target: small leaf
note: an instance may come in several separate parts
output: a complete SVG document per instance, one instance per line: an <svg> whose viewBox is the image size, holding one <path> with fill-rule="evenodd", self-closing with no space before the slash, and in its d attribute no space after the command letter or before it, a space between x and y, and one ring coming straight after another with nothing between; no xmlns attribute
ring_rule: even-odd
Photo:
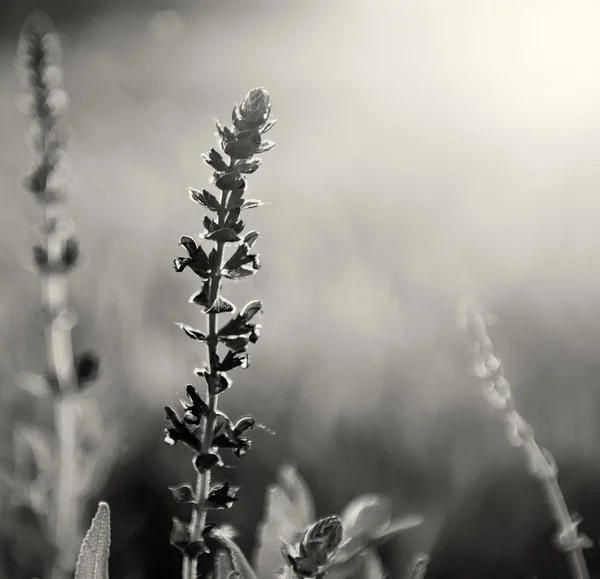
<svg viewBox="0 0 600 579"><path fill-rule="evenodd" d="M186 324L181 323L177 323L178 326L185 332L187 336L196 341L202 342L206 342L206 336L200 331Z"/></svg>
<svg viewBox="0 0 600 579"><path fill-rule="evenodd" d="M250 159L258 150L259 144L249 138L243 138L228 142L224 149L225 153L233 159Z"/></svg>
<svg viewBox="0 0 600 579"><path fill-rule="evenodd" d="M168 487L171 492L176 503L194 503L196 499L193 488L188 484L182 484L177 486Z"/></svg>
<svg viewBox="0 0 600 579"><path fill-rule="evenodd" d="M276 146L276 142L267 140L265 140L261 142L261 143L256 149L255 153L262 153L270 150Z"/></svg>
<svg viewBox="0 0 600 579"><path fill-rule="evenodd" d="M231 210L225 222L224 227L227 228L233 228L236 224L237 223L240 216L241 210L239 207Z"/></svg>
<svg viewBox="0 0 600 579"><path fill-rule="evenodd" d="M194 239L185 235L180 238L180 245L184 247L188 251L189 257L193 258L195 255L197 249L197 245Z"/></svg>
<svg viewBox="0 0 600 579"><path fill-rule="evenodd" d="M170 543L181 551L183 552L190 541L190 534L189 525L185 523L176 517L172 517L172 527L170 537Z"/></svg>
<svg viewBox="0 0 600 579"><path fill-rule="evenodd" d="M306 483L292 466L286 465L279 469L278 483L268 486L265 502L265 512L258 528L257 547L254 556L255 568L259 577L273 577L284 563L280 549L281 541L292 543L298 539L302 532L315 518L315 508L311 493Z"/></svg>
<svg viewBox="0 0 600 579"><path fill-rule="evenodd" d="M203 217L203 224L205 228L208 233L209 234L219 230L219 226L216 221L212 219L207 215ZM207 236L205 233L204 237L206 238Z"/></svg>
<svg viewBox="0 0 600 579"><path fill-rule="evenodd" d="M267 132L277 123L278 119L274 118L266 122L260 130L261 133L263 134Z"/></svg>
<svg viewBox="0 0 600 579"><path fill-rule="evenodd" d="M232 230L237 234L240 235L243 231L245 227L245 224L243 220L240 220L232 226Z"/></svg>
<svg viewBox="0 0 600 579"><path fill-rule="evenodd" d="M104 502L100 502L95 516L82 544L77 561L75 573L75 579L108 579L108 566L110 543L110 510L108 504Z"/></svg>
<svg viewBox="0 0 600 579"><path fill-rule="evenodd" d="M23 390L39 398L44 398L53 395L58 395L60 394L56 380L49 380L47 376L41 375L26 371L21 373L17 386Z"/></svg>
<svg viewBox="0 0 600 579"><path fill-rule="evenodd" d="M251 276L255 274L257 270L255 269L244 266L234 269L223 269L221 273L226 278L234 281L242 279Z"/></svg>
<svg viewBox="0 0 600 579"><path fill-rule="evenodd" d="M213 231L204 237L208 240L220 242L222 243L229 242L235 242L240 240L239 236L235 232L232 228L224 228Z"/></svg>
<svg viewBox="0 0 600 579"><path fill-rule="evenodd" d="M259 232L257 231L250 231L245 235L244 239L244 243L245 243L251 248L257 240L259 236Z"/></svg>
<svg viewBox="0 0 600 579"><path fill-rule="evenodd" d="M211 284L207 280L203 285L202 289L193 294L189 299L189 303L193 303L205 307L210 307L209 298L209 285Z"/></svg>
<svg viewBox="0 0 600 579"><path fill-rule="evenodd" d="M218 296L215 302L211 307L206 309L204 313L208 314L211 313L219 314L220 313L230 313L235 311L235 307L233 303L221 296Z"/></svg>
<svg viewBox="0 0 600 579"><path fill-rule="evenodd" d="M342 512L342 516L345 534L347 539L364 540L365 543L370 540L378 536L386 530L391 521L392 502L389 497L382 495L369 494L358 497L351 501Z"/></svg>
<svg viewBox="0 0 600 579"><path fill-rule="evenodd" d="M206 190L199 191L191 188L189 190L190 198L194 201L200 204L211 211L216 212L220 210L221 206L219 201L215 195Z"/></svg>
<svg viewBox="0 0 600 579"><path fill-rule="evenodd" d="M218 171L228 171L229 167L228 163L224 159L220 152L213 148L211 148L208 154L202 154L205 162Z"/></svg>
<svg viewBox="0 0 600 579"><path fill-rule="evenodd" d="M30 461L32 456L36 472L33 475L32 481L40 477L51 480L55 471L55 460L54 443L52 434L38 427L31 425L19 426L15 431L14 450L16 465L20 472L18 473L22 478L27 478L33 473L27 472L30 469L25 465L31 465Z"/></svg>
<svg viewBox="0 0 600 579"><path fill-rule="evenodd" d="M232 171L221 173L215 173L214 183L216 187L223 191L229 191L239 189L245 189L246 187L245 179L236 168Z"/></svg>
<svg viewBox="0 0 600 579"><path fill-rule="evenodd" d="M257 579L257 575L256 575L248 561L239 547L232 539L227 529L223 530L220 528L214 530L212 535L226 553L230 562L234 569L239 575L240 579Z"/></svg>
<svg viewBox="0 0 600 579"><path fill-rule="evenodd" d="M251 174L255 172L259 167L263 160L256 158L251 160L245 160L241 161L236 164L236 169L242 173Z"/></svg>
<svg viewBox="0 0 600 579"><path fill-rule="evenodd" d="M424 522L424 517L420 514L414 514L410 515L407 515L399 519L394 520L385 531L375 538L375 542L378 544L387 540L395 535L418 526Z"/></svg>
<svg viewBox="0 0 600 579"><path fill-rule="evenodd" d="M220 466L224 466L221 458L218 454L212 453L204 455L198 455L194 460L194 465L197 472L202 473L210 470L215 467Z"/></svg>
<svg viewBox="0 0 600 579"><path fill-rule="evenodd" d="M263 305L260 300L254 300L245 305L240 314L243 319L247 323L253 319L258 313L262 312Z"/></svg>
<svg viewBox="0 0 600 579"><path fill-rule="evenodd" d="M240 209L245 210L255 208L266 204L262 201L257 199L247 199L243 201L243 203Z"/></svg>

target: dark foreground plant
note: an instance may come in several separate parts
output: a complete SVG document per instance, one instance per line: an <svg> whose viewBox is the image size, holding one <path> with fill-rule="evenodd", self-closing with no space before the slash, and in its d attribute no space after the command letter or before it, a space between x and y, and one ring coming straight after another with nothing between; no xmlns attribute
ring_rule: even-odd
<svg viewBox="0 0 600 579"><path fill-rule="evenodd" d="M192 504L192 515L190 524L174 519L171 542L183 552L182 579L195 579L213 574L220 576L220 567L229 564L236 572L254 576L249 564L239 562L243 556L233 541L230 532L206 523L209 510L230 508L237 499L238 488L227 482L211 483L211 471L224 463L219 451L230 448L237 457L245 456L251 446L247 431L260 426L252 416L244 416L234 421L217 408L218 396L231 386L230 371L236 368L247 368L249 364L248 346L258 341L260 328L253 320L263 310L261 301L251 301L238 312L233 304L221 294L221 284L224 279L236 281L255 274L260 268L259 256L251 251L259 235L257 231L244 232L245 224L241 217L243 211L260 206L262 201L247 198L247 176L257 170L262 161L254 156L269 150L276 144L262 137L275 123L276 119L270 119L271 105L269 93L263 88L254 88L233 108L231 128L217 123L223 154L213 147L203 158L214 171L212 182L219 192L217 196L207 190L190 190L191 200L210 212L203 220L204 230L197 239L186 235L179 242L189 255L174 260L176 272L190 271L200 279L201 288L191 296L190 302L200 307L207 319L206 330L199 330L185 324L178 324L188 337L206 346L207 366L195 370L195 374L206 382L206 399L202 397L191 383L186 386L187 400L182 400L184 411L183 419L170 405L165 407L169 426L165 428L165 441L171 446L181 441L192 450L197 479L195 485L183 484L171 488L175 502ZM230 317L219 327L220 314L226 314ZM201 243L208 243L213 246L209 252Z"/></svg>
<svg viewBox="0 0 600 579"><path fill-rule="evenodd" d="M592 547L592 543L586 536L578 534L578 529L581 519L570 514L558 482L558 472L556 464L550 452L538 445L534 437L534 431L517 410L509 381L505 378L503 366L499 358L495 355L493 345L488 333L491 318L483 314L475 302L466 303L461 322L466 330L474 356L473 373L483 381L483 392L491 407L499 413L506 427L506 435L511 445L522 448L528 462L528 471L539 480L546 495L549 508L558 528L555 540L556 547L567 555L574 579L590 579L582 549Z"/></svg>
<svg viewBox="0 0 600 579"><path fill-rule="evenodd" d="M79 246L74 236L73 225L66 215L64 203L65 133L61 116L68 100L61 86L60 42L51 22L43 13L36 13L28 19L21 32L18 49L21 71L27 90L27 107L32 119L31 140L37 155L37 164L26 180L26 186L43 209L43 219L39 229L39 240L34 249L34 261L42 282L47 374L26 385L38 395L47 395L53 399L56 434L54 441L31 425L23 431L37 461L38 479L27 481L15 481L30 507L40 519L55 550L53 561L48 563L48 578L65 579L72 577L81 538L82 500L89 488L95 471L99 439L87 431L81 417L87 403L80 394L99 374L99 360L93 352L74 353L71 332L75 324L75 316L68 305L68 277L79 260ZM93 447L82 448L83 441Z"/></svg>

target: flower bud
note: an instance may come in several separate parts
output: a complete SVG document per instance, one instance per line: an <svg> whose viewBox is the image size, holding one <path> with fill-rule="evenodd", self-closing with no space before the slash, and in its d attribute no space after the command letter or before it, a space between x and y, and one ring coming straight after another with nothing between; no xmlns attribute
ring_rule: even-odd
<svg viewBox="0 0 600 579"><path fill-rule="evenodd" d="M264 87L259 87L251 90L242 100L240 104L234 107L232 115L232 120L235 127L238 131L242 131L250 129L258 129L267 122L271 109L270 95Z"/></svg>

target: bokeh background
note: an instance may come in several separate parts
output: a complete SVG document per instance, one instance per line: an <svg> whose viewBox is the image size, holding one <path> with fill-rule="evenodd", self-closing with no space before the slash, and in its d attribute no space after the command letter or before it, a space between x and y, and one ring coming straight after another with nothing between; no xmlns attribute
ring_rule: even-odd
<svg viewBox="0 0 600 579"><path fill-rule="evenodd" d="M234 388L223 396L222 407L232 415L251 413L278 433L275 437L257 431L253 451L227 474L244 489L238 505L223 518L239 527L243 549L250 554L266 488L284 461L294 462L311 485L321 515L339 511L350 498L367 491L390 494L397 515L422 511L427 522L382 549L386 563L399 578L410 555L463 536L459 546L448 546L457 578L465 557L486 557L501 538L515 537L510 557L522 557L522 546L544 526L543 504L520 521L507 520L537 493L518 477L522 464L469 374L468 351L455 319L462 298L471 294L500 317L492 333L523 412L565 471L570 501L588 497L600 481L589 469L600 459L599 325L600 131L600 8L595 1L537 0L307 0L5 1L0 6L0 423L4 460L11 463L11 433L18 421L51 422L51 409L18 388L24 371L42 372L44 365L38 278L26 269L40 212L20 183L34 161L25 141L29 121L17 110L21 92L15 69L15 46L21 22L33 8L43 8L57 24L63 44L65 87L69 94L70 209L85 256L85 266L72 276L71 297L79 318L76 347L95 347L106 365L98 400L105 419L120 438L96 497L110 500L114 513L113 578L135 579L176 577L180 554L168 544L170 516L175 510L166 487L193 476L184 450L162 444L163 404L176 402L204 355L173 323L200 323L197 311L187 301L196 280L172 272L179 235L200 232L202 212L187 199L187 186L205 187L210 174L200 155L215 144L214 116L227 123L233 104L255 85L268 86L279 122L271 133L278 144L249 182L252 194L271 203L249 214L247 222L259 232L263 267L257 276L227 289L237 305L259 297L265 304L263 337L253 351L251 368L235 374ZM468 534L462 521L465 496L470 502ZM600 525L600 517L582 511L587 524Z"/></svg>

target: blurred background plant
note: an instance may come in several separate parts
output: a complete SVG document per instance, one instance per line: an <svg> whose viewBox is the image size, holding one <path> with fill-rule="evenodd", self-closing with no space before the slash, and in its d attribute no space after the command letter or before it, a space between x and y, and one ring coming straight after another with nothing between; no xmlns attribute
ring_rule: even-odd
<svg viewBox="0 0 600 579"><path fill-rule="evenodd" d="M90 267L70 279L72 306L80 318L73 335L103 354L115 385L97 400L102 415L123 426L119 457L97 497L110 502L113 518L112 579L161 579L180 567L180 554L168 544L173 503L167 488L189 473L183 450L166 448L161 440L162 406L198 356L194 344L183 345L172 321L187 319L191 288L171 273L172 243L182 230L197 231L197 217L180 191L197 180L200 152L211 147L212 116L228 116L235 97L256 84L265 84L277 98L279 146L269 153L270 170L256 173L251 187L270 193L271 204L253 216L267 260L260 273L225 296L236 303L252 292L269 305L269 325L240 389L222 404L228 415L249 411L278 434L263 438L248 466L230 471L232 483L244 488L245 506L219 517L237 526L244 554L253 553L255 528L262 516L264 491L283 462L292 460L309 484L319 513L338 513L355 497L368 492L389 496L397 512L422 512L427 522L379 547L386 568L399 577L414 551L428 552L441 532L454 538L432 554L480 577L516 577L518 562L530 556L548 560L544 572L568 572L547 548L553 528L535 482L530 481L477 390L477 378L464 379L470 360L455 322L456 304L464 294L483 296L500 319L494 340L511 372L517 404L556 459L570 507L585 516L581 530L593 540L599 535L599 424L598 363L600 277L596 271L599 223L600 46L597 3L556 0L527 2L318 0L69 2L26 0L1 4L0 187L0 391L2 454L8 462L15 423L52 424L46 410L32 404L15 386L24 368L44 373L38 288L15 256L28 257L39 209L15 195L30 159L22 141L24 121L14 110L21 91L13 72L14 48L21 22L36 5L48 12L60 30L71 105L69 151L72 162L69 207Z"/></svg>
<svg viewBox="0 0 600 579"><path fill-rule="evenodd" d="M51 402L54 408L53 431L33 423L17 424L14 433L12 473L3 474L7 504L13 508L5 509L2 534L7 550L4 560L13 559L3 572L14 577L23 572L53 579L72 578L81 539L82 512L87 494L100 484L107 469L105 460L111 434L104 426L93 401L84 391L99 377L99 358L91 351L74 351L72 335L77 316L68 306L68 276L80 261L79 245L74 235L74 228L65 211L65 132L61 117L68 101L61 84L60 43L52 23L44 13L37 12L28 18L20 34L18 48L19 70L27 91L23 103L32 120L30 140L37 157L35 167L25 180L25 185L42 208L43 216L38 233L39 237L33 248L34 268L41 277L42 293L42 311L38 321L43 328L47 368L46 372L38 375L27 370L22 376L21 386L31 394L45 400L39 404L45 410Z"/></svg>

